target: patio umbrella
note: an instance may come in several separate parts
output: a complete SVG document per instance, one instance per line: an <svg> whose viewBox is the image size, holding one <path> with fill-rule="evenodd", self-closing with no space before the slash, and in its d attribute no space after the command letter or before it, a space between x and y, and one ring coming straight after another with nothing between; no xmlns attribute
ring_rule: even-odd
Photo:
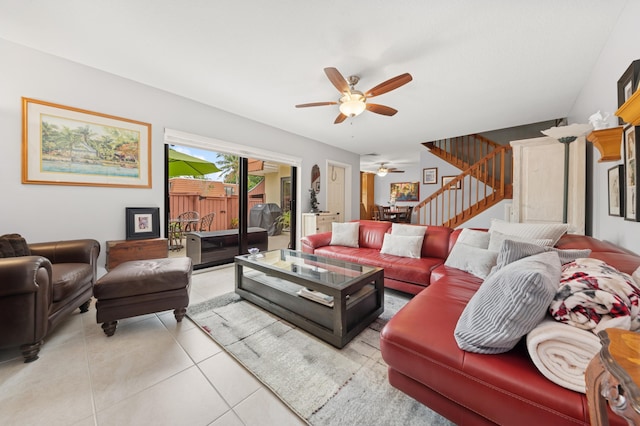
<svg viewBox="0 0 640 426"><path fill-rule="evenodd" d="M215 164L205 160L182 153L172 149L169 149L168 169L169 177L186 176L202 177L207 174L219 172L220 170Z"/></svg>

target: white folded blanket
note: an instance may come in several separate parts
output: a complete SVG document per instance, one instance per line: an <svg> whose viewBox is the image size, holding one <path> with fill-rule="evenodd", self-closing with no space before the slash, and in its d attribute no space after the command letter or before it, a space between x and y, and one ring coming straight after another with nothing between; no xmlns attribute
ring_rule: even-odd
<svg viewBox="0 0 640 426"><path fill-rule="evenodd" d="M527 348L530 356L536 366L543 375L553 382L561 386L578 392L585 393L585 371L590 361L600 350L601 346L600 339L592 332L547 318L532 330L527 336Z"/></svg>

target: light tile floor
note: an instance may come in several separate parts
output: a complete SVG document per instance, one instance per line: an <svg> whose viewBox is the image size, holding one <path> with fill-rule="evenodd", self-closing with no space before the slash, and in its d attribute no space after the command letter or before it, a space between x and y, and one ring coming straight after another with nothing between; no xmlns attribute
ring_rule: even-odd
<svg viewBox="0 0 640 426"><path fill-rule="evenodd" d="M47 337L37 361L25 365L18 349L0 350L0 425L72 425L76 426L103 425L301 425L306 424L273 394L186 317L180 324L176 322L172 311L121 320L114 336L108 338L96 322L96 311L93 302L90 311L81 315L78 309ZM196 303L234 290L234 267L225 266L193 272L190 303Z"/></svg>

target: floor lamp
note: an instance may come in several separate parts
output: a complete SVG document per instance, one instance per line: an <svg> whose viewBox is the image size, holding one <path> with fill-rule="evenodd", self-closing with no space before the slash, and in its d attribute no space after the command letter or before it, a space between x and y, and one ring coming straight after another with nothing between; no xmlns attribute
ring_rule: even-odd
<svg viewBox="0 0 640 426"><path fill-rule="evenodd" d="M563 200L563 223L568 223L568 196L569 176L570 154L570 144L579 137L584 136L592 130L593 128L591 124L572 124L567 126L554 127L542 131L542 133L557 140L564 145L564 177Z"/></svg>

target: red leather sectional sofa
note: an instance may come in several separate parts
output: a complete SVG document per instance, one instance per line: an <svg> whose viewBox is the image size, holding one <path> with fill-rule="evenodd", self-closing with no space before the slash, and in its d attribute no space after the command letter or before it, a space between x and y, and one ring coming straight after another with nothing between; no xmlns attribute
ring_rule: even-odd
<svg viewBox="0 0 640 426"><path fill-rule="evenodd" d="M411 301L388 322L381 334L381 350L383 359L388 365L389 383L459 425L589 425L588 406L586 396L559 386L544 377L532 363L523 340L512 350L502 354L490 355L465 352L456 345L454 330L463 309L482 283L481 279L461 270L444 266L444 259L438 257L431 263L425 263L429 269L429 283L416 280L410 283L405 278L418 276L406 273L401 281L397 263L388 278L385 268L385 284L397 289L421 289ZM591 257L601 259L622 271L631 274L640 264L640 257L612 244L585 236L564 235L556 245L559 249L588 248L592 250ZM342 251L333 246L327 246L331 235L319 234L303 239L303 249L308 252L313 249L319 254L347 259L341 256ZM348 259L365 263L375 259L377 263L389 256L376 255L371 251L379 245L377 239L365 240L365 248L348 250ZM370 225L367 221L361 221L361 238L376 235L388 224ZM449 248L453 247L461 230L449 231L438 229L435 239L440 242L441 234L449 234ZM625 425L624 420L610 412L609 417L611 425ZM358 250L363 251L358 261ZM381 227L373 232L372 226Z"/></svg>
<svg viewBox="0 0 640 426"><path fill-rule="evenodd" d="M423 241L420 259L388 255L380 253L385 234L391 231L392 223L384 221L361 220L359 228L359 248L330 245L331 237L331 232L309 235L301 239L302 251L331 258L336 258L352 262L384 268L384 283L386 287L412 294L417 294L429 285L431 273L437 267L444 264L449 252L451 228L439 226L428 226L426 235Z"/></svg>

